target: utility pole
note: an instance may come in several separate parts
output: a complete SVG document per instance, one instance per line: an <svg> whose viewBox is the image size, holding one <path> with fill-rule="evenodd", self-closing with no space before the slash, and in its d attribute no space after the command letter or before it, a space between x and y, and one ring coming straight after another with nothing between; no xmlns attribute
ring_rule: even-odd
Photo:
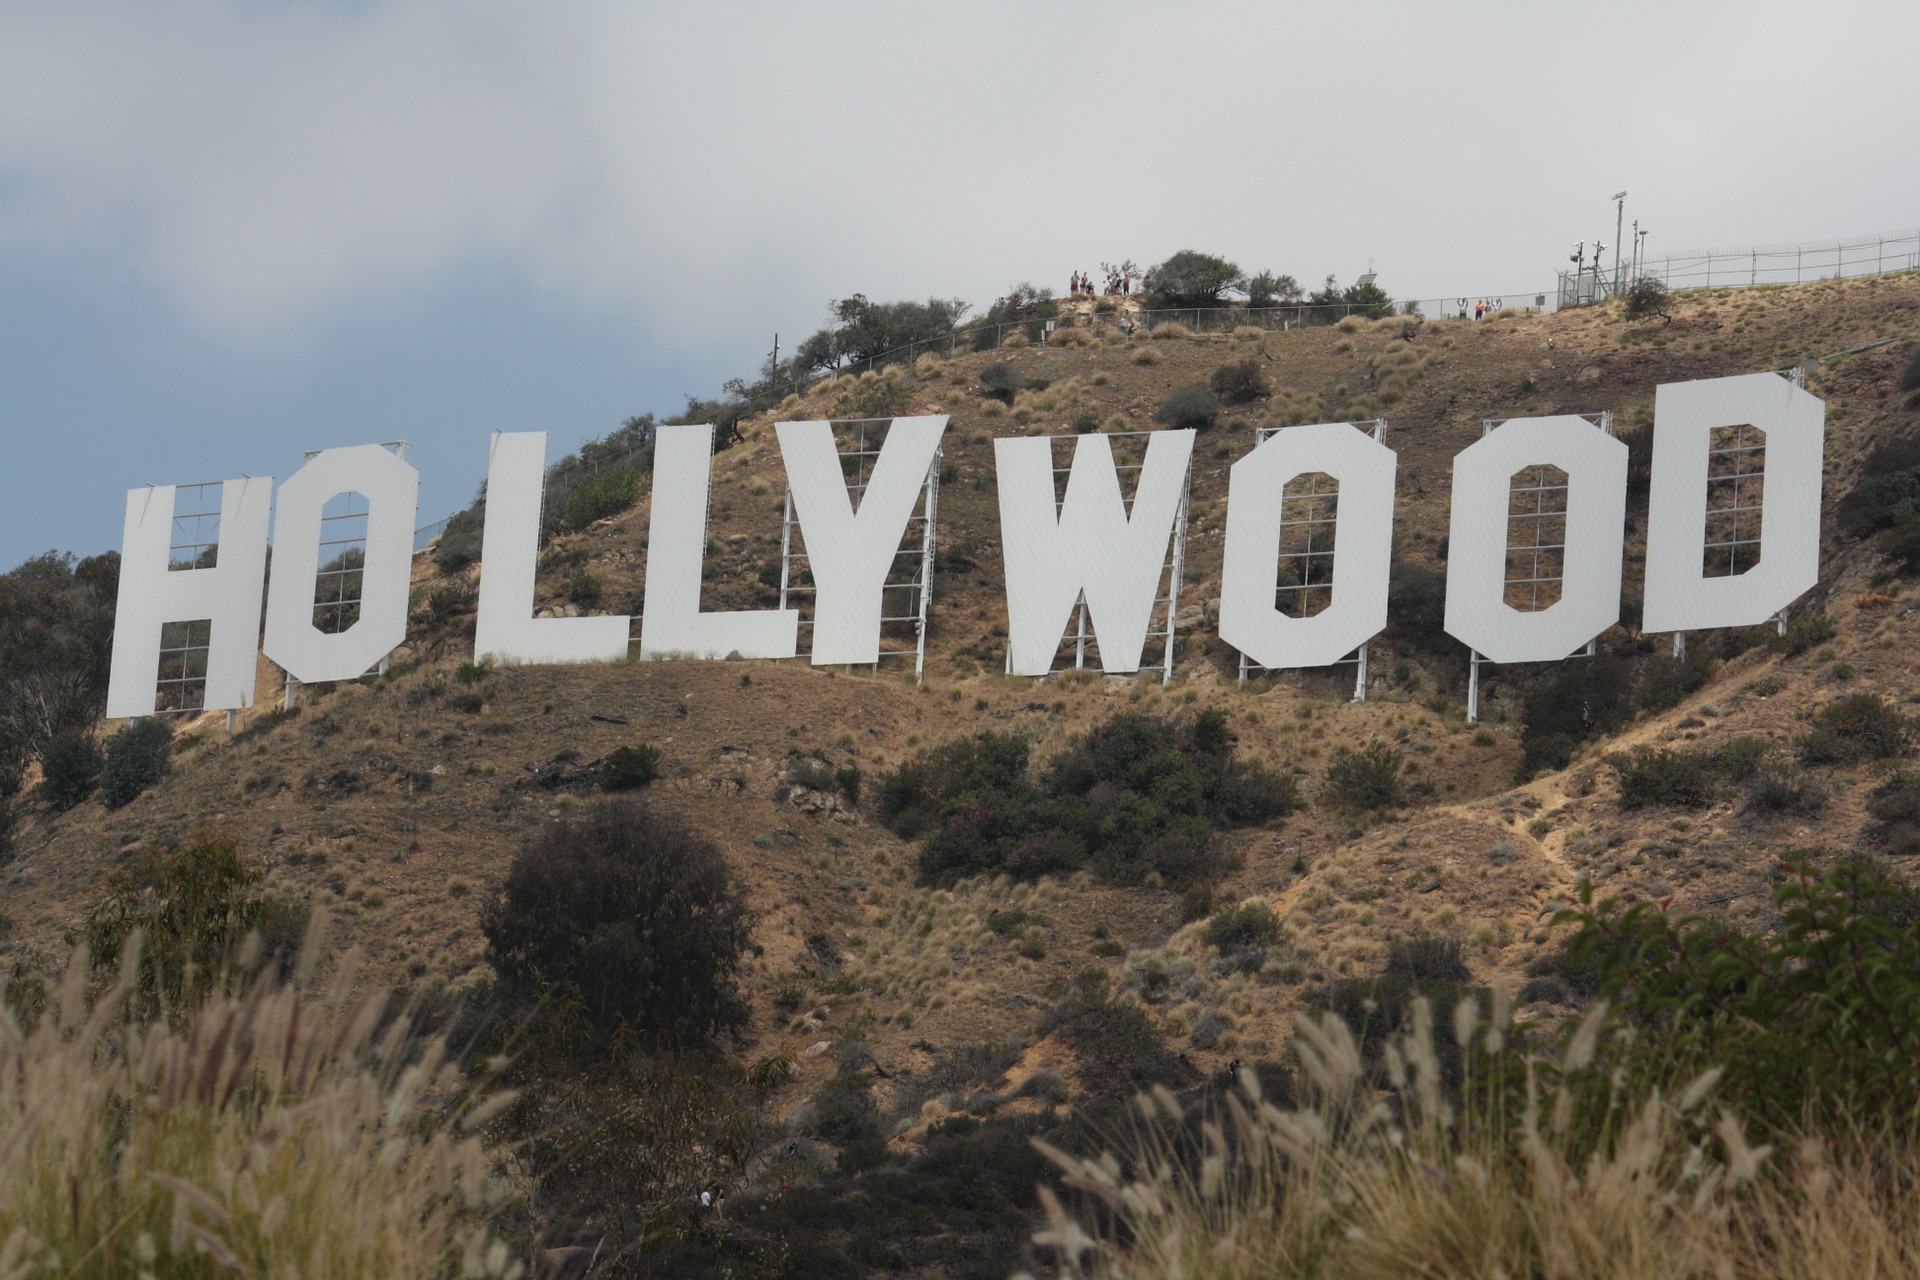
<svg viewBox="0 0 1920 1280"><path fill-rule="evenodd" d="M1624 199L1627 193L1624 189L1614 195L1617 204L1615 255L1615 266L1613 290L1616 296L1620 289L1620 267L1621 263L1620 238L1624 228Z"/></svg>

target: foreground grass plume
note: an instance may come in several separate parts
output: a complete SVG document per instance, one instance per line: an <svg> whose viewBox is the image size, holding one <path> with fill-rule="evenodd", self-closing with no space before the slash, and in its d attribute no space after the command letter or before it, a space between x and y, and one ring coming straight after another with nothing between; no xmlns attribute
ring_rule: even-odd
<svg viewBox="0 0 1920 1280"><path fill-rule="evenodd" d="M1920 1156L1911 1144L1872 1130L1802 1137L1789 1155L1748 1141L1737 1118L1711 1104L1719 1071L1629 1098L1596 1060L1596 1049L1616 1031L1603 1005L1590 1012L1553 1058L1513 1051L1498 991L1491 1023L1471 1000L1455 1012L1455 1035L1473 1046L1470 1078L1457 1109L1442 1096L1431 1010L1423 999L1386 1055L1387 1092L1376 1091L1350 1028L1333 1014L1297 1022L1303 1103L1289 1108L1269 1102L1251 1071L1217 1111L1188 1111L1164 1088L1138 1096L1135 1122L1113 1151L1085 1159L1036 1142L1081 1202L1076 1208L1050 1187L1040 1192L1048 1223L1033 1239L1056 1260L1059 1275L1105 1280L1464 1277L1728 1279L1913 1276L1920 1261Z"/></svg>
<svg viewBox="0 0 1920 1280"><path fill-rule="evenodd" d="M236 1276L324 1280L328 1278L517 1277L522 1270L481 1221L504 1197L504 1185L474 1130L509 1100L504 1094L462 1108L462 1083L442 1040L419 1041L404 1013L391 1016L384 993L355 992L353 957L343 959L323 993L308 991L317 945L317 925L290 982L269 972L174 1019L141 1023L127 1013L138 970L138 939L122 953L118 980L90 995L88 955L76 951L61 986L32 1026L25 1024L9 1000L0 1002L0 1280L42 1276L93 1278Z"/></svg>

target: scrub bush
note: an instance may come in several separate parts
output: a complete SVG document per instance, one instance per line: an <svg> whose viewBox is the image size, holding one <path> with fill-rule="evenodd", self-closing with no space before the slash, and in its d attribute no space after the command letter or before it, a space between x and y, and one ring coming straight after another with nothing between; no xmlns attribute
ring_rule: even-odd
<svg viewBox="0 0 1920 1280"><path fill-rule="evenodd" d="M515 859L499 894L482 912L481 925L494 969L509 986L534 995L578 1001L595 1030L605 1038L624 1028L644 1042L701 1045L738 1032L747 1024L749 1010L736 985L742 955L749 945L750 912L721 850L677 820L629 800L602 801L577 820L560 822L534 838Z"/></svg>
<svg viewBox="0 0 1920 1280"><path fill-rule="evenodd" d="M42 798L59 810L69 809L83 800L99 775L104 763L101 752L89 735L78 731L69 731L56 736L48 745L42 755L42 779L39 789Z"/></svg>
<svg viewBox="0 0 1920 1280"><path fill-rule="evenodd" d="M171 726L160 717L142 717L123 727L109 740L100 779L102 798L109 807L118 808L128 803L142 792L162 779L170 772L173 735Z"/></svg>
<svg viewBox="0 0 1920 1280"><path fill-rule="evenodd" d="M1220 411L1220 401L1214 394L1199 384L1192 384L1175 391L1162 402L1155 414L1155 420L1175 429L1202 429L1212 426Z"/></svg>

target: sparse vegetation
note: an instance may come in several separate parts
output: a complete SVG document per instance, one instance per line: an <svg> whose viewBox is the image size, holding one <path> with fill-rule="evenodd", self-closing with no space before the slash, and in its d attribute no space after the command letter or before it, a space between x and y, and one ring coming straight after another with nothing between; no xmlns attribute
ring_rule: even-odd
<svg viewBox="0 0 1920 1280"><path fill-rule="evenodd" d="M1209 380L1210 390L1222 401L1229 404L1247 403L1271 393L1273 387L1256 360L1248 359L1221 366L1214 371Z"/></svg>
<svg viewBox="0 0 1920 1280"><path fill-rule="evenodd" d="M1811 717L1811 727L1800 743L1800 759L1807 764L1826 764L1895 759L1907 754L1911 745L1911 726L1905 716L1875 693L1863 692L1844 696L1821 706Z"/></svg>
<svg viewBox="0 0 1920 1280"><path fill-rule="evenodd" d="M1175 391L1164 399L1155 413L1155 420L1175 429L1204 429L1213 426L1220 411L1220 403L1214 394L1199 384L1191 384Z"/></svg>
<svg viewBox="0 0 1920 1280"><path fill-rule="evenodd" d="M1334 749L1327 770L1325 788L1327 794L1335 803L1354 811L1385 809L1395 804L1399 798L1400 774L1406 759L1401 751L1385 742L1373 742L1357 750L1343 746Z"/></svg>
<svg viewBox="0 0 1920 1280"><path fill-rule="evenodd" d="M648 743L618 747L601 760L594 779L602 789L609 792L619 792L633 790L646 785L657 777L662 756L658 748Z"/></svg>

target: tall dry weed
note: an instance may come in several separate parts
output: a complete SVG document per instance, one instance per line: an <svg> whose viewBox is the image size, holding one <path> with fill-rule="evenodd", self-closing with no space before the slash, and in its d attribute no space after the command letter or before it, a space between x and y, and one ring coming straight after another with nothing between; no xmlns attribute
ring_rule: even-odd
<svg viewBox="0 0 1920 1280"><path fill-rule="evenodd" d="M88 956L77 951L55 999L31 1030L0 1000L0 1277L59 1276L86 1280L218 1276L408 1280L415 1277L515 1277L522 1270L483 1222L504 1198L503 1184L474 1130L508 1101L504 1094L460 1112L461 1077L442 1040L419 1041L404 1014L390 1017L385 995L354 991L354 964L347 957L324 992L306 991L317 949L311 939L291 984L265 973L248 989L210 999L175 1021L138 1022L127 1014L138 971L138 939L122 955L118 981L90 998Z"/></svg>
<svg viewBox="0 0 1920 1280"><path fill-rule="evenodd" d="M1137 1099L1137 1118L1115 1153L1084 1159L1040 1143L1078 1205L1043 1187L1046 1226L1033 1237L1066 1276L1114 1278L1385 1280L1412 1276L1590 1278L1837 1280L1855 1276L1914 1276L1920 1266L1920 1152L1892 1138L1806 1139L1792 1160L1748 1141L1737 1118L1713 1104L1718 1071L1636 1099L1622 1096L1603 1068L1603 1042L1613 1033L1603 1005L1573 1030L1555 1057L1512 1051L1504 1001L1496 990L1492 1015L1468 1000L1453 1014L1456 1037L1475 1046L1468 1084L1454 1100L1442 1095L1431 1009L1417 1000L1408 1028L1389 1044L1379 1080L1363 1063L1353 1032L1338 1017L1302 1018L1295 1027L1303 1103L1285 1108L1267 1100L1251 1071L1218 1109L1189 1112L1165 1089Z"/></svg>

